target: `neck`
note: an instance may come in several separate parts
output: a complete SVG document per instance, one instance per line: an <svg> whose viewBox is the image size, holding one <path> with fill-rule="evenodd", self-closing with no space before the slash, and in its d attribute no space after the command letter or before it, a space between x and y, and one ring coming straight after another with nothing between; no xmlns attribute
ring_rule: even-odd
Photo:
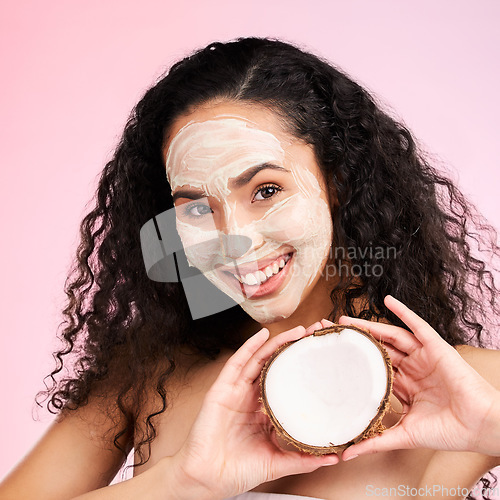
<svg viewBox="0 0 500 500"><path fill-rule="evenodd" d="M298 308L289 317L267 324L261 324L261 327L266 327L270 333L270 337L275 336L284 331L300 326L308 327L314 323L323 319L330 319L335 322L339 317L332 318L328 318L332 312L333 306L330 296L332 288L332 282L328 283L326 280L320 279L305 299L302 300Z"/></svg>

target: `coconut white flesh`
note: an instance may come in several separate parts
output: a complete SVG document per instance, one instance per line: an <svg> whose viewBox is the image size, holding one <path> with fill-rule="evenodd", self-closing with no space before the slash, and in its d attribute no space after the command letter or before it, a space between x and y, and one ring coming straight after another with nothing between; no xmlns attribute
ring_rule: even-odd
<svg viewBox="0 0 500 500"><path fill-rule="evenodd" d="M270 366L265 379L265 391L268 404L275 417L292 438L308 445L322 447L345 444L362 433L376 415L379 407L386 393L388 383L387 368L383 356L377 346L365 336L351 329L343 329L340 334L335 333L318 336L310 336L294 343L277 356Z"/></svg>

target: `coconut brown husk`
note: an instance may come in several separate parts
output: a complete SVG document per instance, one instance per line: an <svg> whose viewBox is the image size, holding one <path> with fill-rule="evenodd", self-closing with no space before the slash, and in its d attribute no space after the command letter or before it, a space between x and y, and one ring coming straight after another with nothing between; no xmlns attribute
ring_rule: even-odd
<svg viewBox="0 0 500 500"><path fill-rule="evenodd" d="M300 341L301 339L287 343L278 348L268 360L262 370L260 378L260 382L262 410L270 419L278 434L283 440L304 452L316 455L322 455L334 453L340 453L350 446L363 440L381 434L386 428L382 422L384 417L390 408L390 397L392 392L393 376L394 376L390 357L382 343L375 339L369 331L352 325L342 325L336 324L329 327L316 331L311 335L316 336L331 334L336 334L341 335L342 331L346 329L354 330L365 336L377 346L385 362L387 371L387 387L386 392L378 409L376 414L362 433L345 443L341 443L337 444L333 443L329 446L324 447L314 446L299 441L290 436L277 419L271 409L266 397L265 390L265 384L267 372L274 361L279 355L293 344Z"/></svg>

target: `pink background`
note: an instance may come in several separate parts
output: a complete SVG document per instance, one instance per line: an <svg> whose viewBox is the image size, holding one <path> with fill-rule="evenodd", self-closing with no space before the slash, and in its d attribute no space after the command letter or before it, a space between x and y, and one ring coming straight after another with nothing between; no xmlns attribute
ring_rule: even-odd
<svg viewBox="0 0 500 500"><path fill-rule="evenodd" d="M211 41L251 35L278 37L299 43L334 62L374 92L406 122L423 144L443 162L464 190L496 227L500 227L498 192L500 177L498 154L498 130L500 74L498 61L500 4L494 0L473 2L452 0L408 2L397 0L367 1L274 0L187 2L112 0L35 1L3 0L0 10L0 47L2 69L0 103L2 118L0 140L2 257L0 347L0 429L1 435L0 478L31 448L51 421L43 412L36 423L32 418L32 400L53 366L51 355L64 298L63 284L77 244L77 228L96 184L96 177L111 153L130 109L149 85L174 61Z"/></svg>

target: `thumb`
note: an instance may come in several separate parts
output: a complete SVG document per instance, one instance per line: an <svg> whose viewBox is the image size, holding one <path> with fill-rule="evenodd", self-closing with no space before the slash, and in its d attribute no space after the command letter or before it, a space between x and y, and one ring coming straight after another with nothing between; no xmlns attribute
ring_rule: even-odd
<svg viewBox="0 0 500 500"><path fill-rule="evenodd" d="M312 472L320 467L325 466L334 465L340 462L339 458L336 454L332 454L320 456L316 456L302 452L292 451L284 451L280 457L276 460L276 473L278 477L307 473Z"/></svg>
<svg viewBox="0 0 500 500"><path fill-rule="evenodd" d="M384 431L383 433L350 446L342 453L342 460L345 461L356 458L358 456L371 454L399 449L403 449L412 448L411 442L408 435L403 427L397 425Z"/></svg>

